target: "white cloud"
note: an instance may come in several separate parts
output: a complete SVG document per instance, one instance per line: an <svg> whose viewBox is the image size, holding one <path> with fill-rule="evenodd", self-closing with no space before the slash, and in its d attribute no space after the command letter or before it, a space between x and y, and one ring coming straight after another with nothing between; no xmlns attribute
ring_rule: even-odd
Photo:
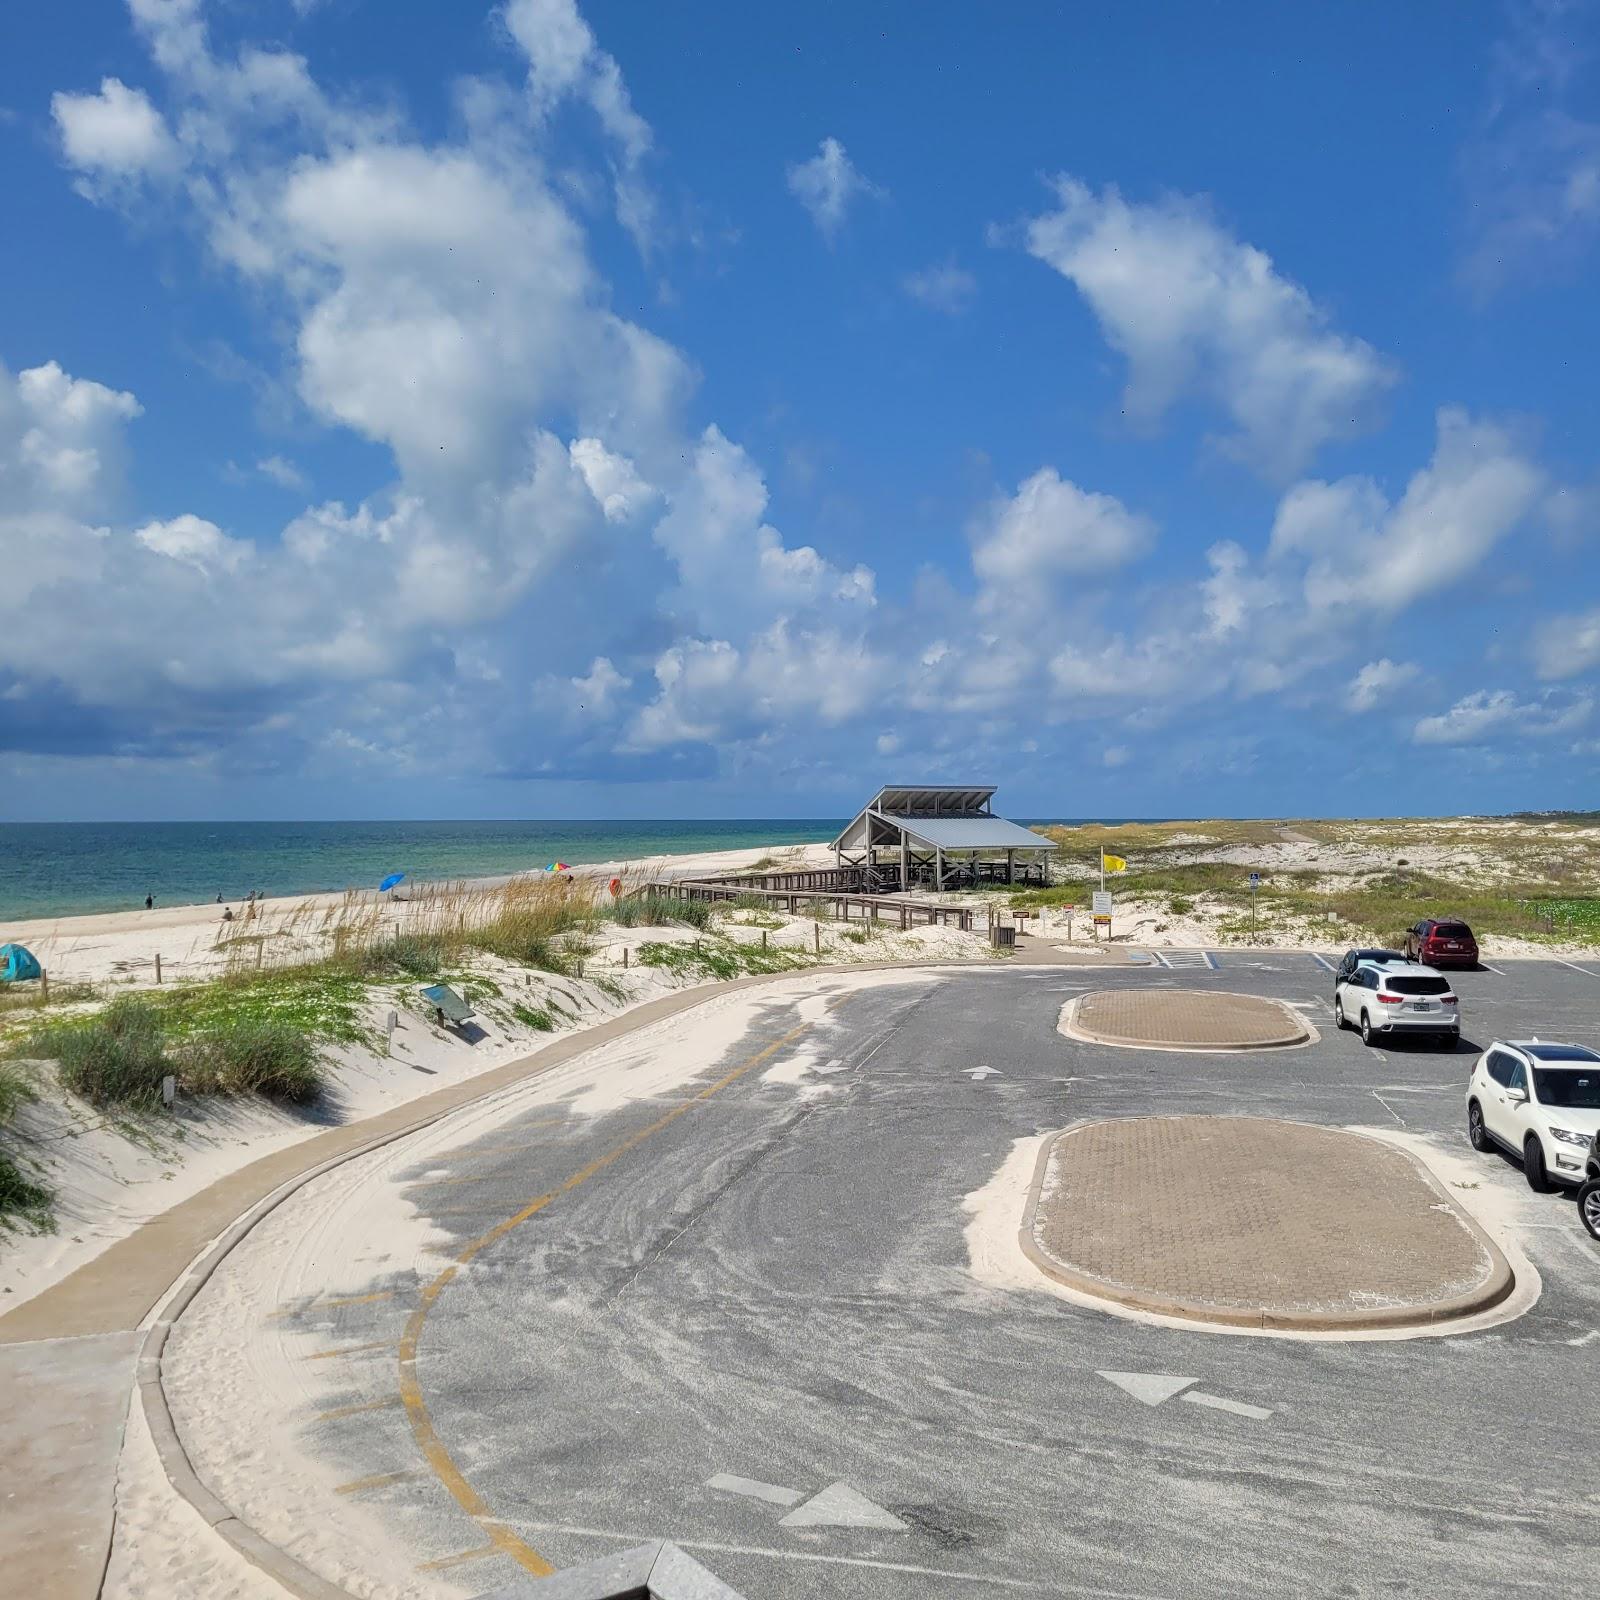
<svg viewBox="0 0 1600 1600"><path fill-rule="evenodd" d="M836 138L828 137L822 141L817 155L806 162L790 165L786 171L789 190L806 210L822 234L831 242L842 226L852 203L859 196L879 196L882 192L856 168L844 147Z"/></svg>
<svg viewBox="0 0 1600 1600"><path fill-rule="evenodd" d="M1279 274L1268 255L1230 235L1198 201L1178 196L1143 205L1127 202L1114 187L1099 193L1064 175L1054 182L1059 209L1031 220L1026 232L1028 250L1069 279L1090 304L1107 339L1130 363L1124 405L1137 422L1152 423L1186 394L1200 394L1221 408L1234 425L1227 448L1274 478L1300 471L1323 444L1357 433L1371 421L1378 399L1395 377L1388 363L1366 343L1330 329L1326 314L1302 287Z"/></svg>
<svg viewBox="0 0 1600 1600"><path fill-rule="evenodd" d="M0 512L48 511L83 516L102 514L112 507L121 491L125 457L124 426L143 410L133 395L87 380L73 379L55 361L20 372L14 380L0 365Z"/></svg>
<svg viewBox="0 0 1600 1600"><path fill-rule="evenodd" d="M205 573L234 570L249 556L252 547L247 543L229 538L216 524L191 514L183 514L164 522L151 522L136 530L135 537L147 548L173 560L186 563Z"/></svg>
<svg viewBox="0 0 1600 1600"><path fill-rule="evenodd" d="M600 440L592 438L574 440L569 447L571 458L609 522L626 521L655 497L656 490L641 478L631 460L607 450Z"/></svg>
<svg viewBox="0 0 1600 1600"><path fill-rule="evenodd" d="M1356 713L1366 713L1378 707L1395 690L1416 680L1420 675L1420 668L1414 663L1394 661L1386 657L1369 662L1360 668L1347 686L1346 703L1349 710Z"/></svg>
<svg viewBox="0 0 1600 1600"><path fill-rule="evenodd" d="M1549 737L1572 732L1586 724L1594 705L1589 697L1556 706L1542 701L1520 703L1513 690L1478 691L1463 697L1445 713L1420 719L1413 730L1414 741L1421 744L1460 745L1490 743L1498 737L1527 738Z"/></svg>
<svg viewBox="0 0 1600 1600"><path fill-rule="evenodd" d="M1043 467L1022 482L1014 495L996 497L970 527L974 571L987 587L1014 595L1047 594L1041 587L1067 574L1104 574L1144 553L1154 543L1155 527L1149 518L1131 511L1114 497L1086 491L1063 479L1053 467Z"/></svg>
<svg viewBox="0 0 1600 1600"><path fill-rule="evenodd" d="M907 275L902 281L905 292L912 298L931 309L950 315L959 315L967 310L976 296L978 285L975 275L952 262L927 267Z"/></svg>
<svg viewBox="0 0 1600 1600"><path fill-rule="evenodd" d="M1126 745L1107 746L1102 755L1102 764L1109 769L1119 768L1127 764L1131 759L1131 750Z"/></svg>
<svg viewBox="0 0 1600 1600"><path fill-rule="evenodd" d="M1512 26L1494 50L1490 111L1462 161L1468 198L1470 246L1463 265L1466 282L1483 297L1511 282L1541 279L1576 267L1600 237L1600 121L1593 116L1593 97L1583 71L1593 55L1593 41L1581 37L1591 9L1557 2L1511 7Z"/></svg>
<svg viewBox="0 0 1600 1600"><path fill-rule="evenodd" d="M1273 554L1311 556L1304 584L1307 601L1315 610L1354 605L1381 613L1394 614L1468 576L1539 505L1545 477L1502 426L1474 419L1458 408L1439 411L1436 449L1428 466L1413 476L1399 502L1391 506L1370 478L1348 479L1332 484L1315 481L1295 485L1281 501L1270 540Z"/></svg>
<svg viewBox="0 0 1600 1600"><path fill-rule="evenodd" d="M259 473L282 488L295 491L303 491L309 484L304 474L293 462L282 456L274 454L257 461L256 468Z"/></svg>
<svg viewBox="0 0 1600 1600"><path fill-rule="evenodd" d="M896 754L902 747L902 738L898 733L889 732L878 735L873 746L877 754L885 756Z"/></svg>
<svg viewBox="0 0 1600 1600"><path fill-rule="evenodd" d="M172 170L179 164L179 151L164 119L142 90L129 88L115 77L105 77L98 94L55 93L50 104L67 162L90 178L125 180Z"/></svg>
<svg viewBox="0 0 1600 1600"><path fill-rule="evenodd" d="M646 254L654 246L658 211L655 195L642 173L654 140L649 124L636 112L616 60L601 48L573 0L510 0L502 13L506 28L528 60L528 95L538 113L547 118L567 98L579 98L589 105L612 144L616 159L613 178L617 216Z"/></svg>
<svg viewBox="0 0 1600 1600"><path fill-rule="evenodd" d="M1584 613L1555 616L1537 626L1534 633L1533 652L1538 675L1544 680L1557 680L1569 678L1600 665L1600 607Z"/></svg>

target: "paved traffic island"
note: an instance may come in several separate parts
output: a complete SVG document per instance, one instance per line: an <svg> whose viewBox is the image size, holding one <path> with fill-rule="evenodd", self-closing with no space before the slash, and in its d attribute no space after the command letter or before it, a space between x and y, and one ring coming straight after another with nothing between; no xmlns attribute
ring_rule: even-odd
<svg viewBox="0 0 1600 1600"><path fill-rule="evenodd" d="M1061 1030L1069 1036L1093 1043L1142 1048L1219 1051L1282 1048L1306 1044L1314 1036L1310 1026L1300 1014L1278 1000L1245 994L1140 988L1090 992L1067 1004L1062 1013Z"/></svg>
<svg viewBox="0 0 1600 1600"><path fill-rule="evenodd" d="M1496 1305L1513 1291L1513 1274L1501 1251L1421 1165L1400 1149L1368 1136L1292 1122L1250 1117L1172 1116L1099 1121L1054 1135L1042 1151L1021 1232L1023 1249L1044 1273L1079 1292L1117 1305L1208 1324L1281 1330L1350 1331L1427 1325L1468 1317Z"/></svg>

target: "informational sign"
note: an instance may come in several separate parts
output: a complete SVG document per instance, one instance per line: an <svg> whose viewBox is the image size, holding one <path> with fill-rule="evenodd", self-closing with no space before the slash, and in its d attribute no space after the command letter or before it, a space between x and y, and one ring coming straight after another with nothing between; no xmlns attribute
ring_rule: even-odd
<svg viewBox="0 0 1600 1600"><path fill-rule="evenodd" d="M1261 876L1259 872L1252 872L1249 876L1249 887L1253 890L1259 888L1261 881Z"/></svg>
<svg viewBox="0 0 1600 1600"><path fill-rule="evenodd" d="M1104 926L1109 928L1112 922L1112 917L1108 914L1097 914L1093 916L1093 922L1096 927Z"/></svg>
<svg viewBox="0 0 1600 1600"><path fill-rule="evenodd" d="M1096 918L1108 917L1112 914L1113 906L1113 898L1111 893L1107 891L1094 891L1092 895L1092 911Z"/></svg>

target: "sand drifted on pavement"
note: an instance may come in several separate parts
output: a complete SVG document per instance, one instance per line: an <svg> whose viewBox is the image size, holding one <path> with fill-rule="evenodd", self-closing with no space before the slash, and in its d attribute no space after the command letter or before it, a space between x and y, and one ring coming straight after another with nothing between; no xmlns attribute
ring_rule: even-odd
<svg viewBox="0 0 1600 1600"><path fill-rule="evenodd" d="M1041 1269L1091 1295L1156 1312L1208 1322L1330 1329L1413 1324L1471 1315L1505 1300L1514 1283L1504 1254L1421 1166L1392 1146L1348 1131L1264 1118L1229 1116L1161 1116L1102 1120L1059 1134L1041 1161L1022 1244Z"/></svg>

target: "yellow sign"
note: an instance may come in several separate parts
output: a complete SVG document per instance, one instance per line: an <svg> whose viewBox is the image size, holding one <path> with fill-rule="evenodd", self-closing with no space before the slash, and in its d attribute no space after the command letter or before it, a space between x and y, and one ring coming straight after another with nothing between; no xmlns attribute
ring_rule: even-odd
<svg viewBox="0 0 1600 1600"><path fill-rule="evenodd" d="M1112 919L1110 915L1098 914L1093 917L1094 924L1099 925L1110 926Z"/></svg>
<svg viewBox="0 0 1600 1600"><path fill-rule="evenodd" d="M1103 854L1103 868L1106 872L1117 873L1126 871L1128 865L1124 857L1108 854Z"/></svg>

